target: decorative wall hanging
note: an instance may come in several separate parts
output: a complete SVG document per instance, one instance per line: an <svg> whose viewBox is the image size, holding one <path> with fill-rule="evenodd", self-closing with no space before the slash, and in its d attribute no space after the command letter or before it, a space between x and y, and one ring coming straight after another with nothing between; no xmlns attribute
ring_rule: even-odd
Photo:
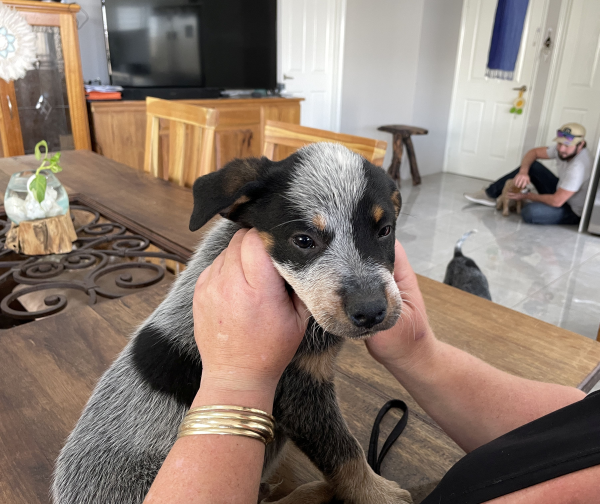
<svg viewBox="0 0 600 504"><path fill-rule="evenodd" d="M519 91L518 99L517 97L513 102L513 106L509 112L514 114L521 115L523 111L523 108L526 102L523 96L527 88L525 85L520 88L515 88L513 89Z"/></svg>
<svg viewBox="0 0 600 504"><path fill-rule="evenodd" d="M14 9L6 6L0 2L0 77L7 82L24 77L27 71L34 68L33 66L37 59L36 52L36 38L31 27L23 17Z"/></svg>
<svg viewBox="0 0 600 504"><path fill-rule="evenodd" d="M486 76L506 80L513 80L514 71L517 59L523 31L529 0L498 0L493 31L486 72Z"/></svg>

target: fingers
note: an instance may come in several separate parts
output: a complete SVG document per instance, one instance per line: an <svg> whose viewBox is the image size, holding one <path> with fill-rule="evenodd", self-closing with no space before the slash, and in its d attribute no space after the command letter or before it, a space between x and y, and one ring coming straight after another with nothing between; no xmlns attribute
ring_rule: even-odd
<svg viewBox="0 0 600 504"><path fill-rule="evenodd" d="M284 282L275 268L270 257L266 251L263 243L256 229L251 229L244 237L241 248L241 264L244 275L248 284L252 287L258 289L266 288L270 289L277 288L277 289L284 288Z"/></svg>
<svg viewBox="0 0 600 504"><path fill-rule="evenodd" d="M223 273L230 275L235 275L239 274L239 266L241 263L242 246L244 238L249 231L248 229L241 229L236 232L232 238L228 246L225 250L225 262L223 266Z"/></svg>
<svg viewBox="0 0 600 504"><path fill-rule="evenodd" d="M211 281L219 275L222 269L223 265L225 261L226 253L226 248L215 259L212 264L205 268L200 275L196 283L196 288L197 288Z"/></svg>
<svg viewBox="0 0 600 504"><path fill-rule="evenodd" d="M196 283L196 288L197 288L208 282L214 281L222 272L231 274L235 274L235 265L239 263L241 245L244 236L248 230L246 229L242 229L235 233L228 247L221 252L215 259L212 264L203 270Z"/></svg>
<svg viewBox="0 0 600 504"><path fill-rule="evenodd" d="M404 284L407 282L416 282L416 276L408 260L406 253L398 240L396 240L395 245L394 281L395 280L397 284Z"/></svg>

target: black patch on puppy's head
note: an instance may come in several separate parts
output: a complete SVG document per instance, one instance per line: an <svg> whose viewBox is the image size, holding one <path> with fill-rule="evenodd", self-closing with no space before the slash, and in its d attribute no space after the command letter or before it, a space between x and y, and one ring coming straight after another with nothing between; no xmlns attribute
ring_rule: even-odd
<svg viewBox="0 0 600 504"><path fill-rule="evenodd" d="M194 207L190 220L189 229L194 232L204 225L213 217L218 214L245 227L263 227L257 224L264 217L264 212L251 211L257 202L261 201L260 207L264 207L267 203L264 199L277 192L282 192L289 175L293 161L291 157L279 162L271 161L265 157L257 158L235 159L219 170L198 178L193 185Z"/></svg>

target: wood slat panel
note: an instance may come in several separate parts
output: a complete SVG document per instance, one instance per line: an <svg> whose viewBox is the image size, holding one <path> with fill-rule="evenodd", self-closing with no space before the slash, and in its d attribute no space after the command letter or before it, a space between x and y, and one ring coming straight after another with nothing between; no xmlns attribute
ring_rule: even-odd
<svg viewBox="0 0 600 504"><path fill-rule="evenodd" d="M300 98L274 98L232 99L222 98L202 100L177 100L176 103L183 103L218 109L222 114L217 131L223 133L218 137L224 141L222 146L217 145L216 150L220 149L222 164L214 168L219 168L225 163L233 158L242 156L249 152L254 156L262 156L264 120L269 119L300 124ZM94 134L94 150L113 160L120 162L136 169L143 170L146 127L146 110L144 101L112 101L110 102L94 102L90 104L92 123ZM247 130L252 132L252 138L248 144ZM237 129L240 133L233 133Z"/></svg>
<svg viewBox="0 0 600 504"><path fill-rule="evenodd" d="M274 160L281 159L281 155L287 151L273 150L283 146L296 150L306 145L317 142L332 142L341 144L361 155L374 164L381 166L387 145L385 141L338 133L268 120L265 124L264 133L264 155L270 154Z"/></svg>
<svg viewBox="0 0 600 504"><path fill-rule="evenodd" d="M19 156L25 153L18 111L17 99L13 82L8 83L0 78L0 136L2 144L3 156L7 157L14 156Z"/></svg>
<svg viewBox="0 0 600 504"><path fill-rule="evenodd" d="M79 41L75 13L65 13L60 15L60 29L64 60L69 109L75 149L91 150L91 142L84 87L79 46Z"/></svg>
<svg viewBox="0 0 600 504"><path fill-rule="evenodd" d="M219 111L190 104L148 97L146 101L147 109L147 129L144 159L144 171L153 175L170 181L180 186L187 185L191 187L195 179L201 174L209 173L214 170L214 142L215 128L219 121ZM168 126L159 132L157 126L158 120ZM159 158L159 145L168 145L167 149L162 148L162 159ZM160 139L162 135L168 140L168 144ZM159 173L159 165L162 165L162 173Z"/></svg>

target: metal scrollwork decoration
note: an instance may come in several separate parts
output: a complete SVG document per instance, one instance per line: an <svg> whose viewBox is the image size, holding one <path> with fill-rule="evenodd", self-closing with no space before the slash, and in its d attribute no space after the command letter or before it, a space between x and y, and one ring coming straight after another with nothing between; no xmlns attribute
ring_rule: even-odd
<svg viewBox="0 0 600 504"><path fill-rule="evenodd" d="M91 214L91 221L76 228L78 238L74 245L74 250L67 254L56 256L33 257L19 255L4 247L6 234L10 228L10 222L0 214L0 272L0 288L10 280L24 288L14 289L0 301L0 310L5 316L18 320L28 321L60 312L68 305L68 299L64 293L47 295L44 301L45 308L34 311L16 309L10 305L26 294L53 289L74 290L87 294L89 304L94 305L98 300L98 296L110 299L122 297L125 293L112 291L98 282L107 275L119 272L114 278L114 284L119 288L129 290L141 289L159 283L165 276L165 269L162 265L147 261L147 259L158 259L174 261L183 265L186 260L178 255L162 251L153 251L147 250L151 244L149 239L141 235L131 233L121 224L113 222L100 222L100 213L88 207L80 205L71 205L71 211L79 211ZM81 280L58 278L67 272L90 269ZM145 269L145 278L136 280L134 273ZM115 258L123 258L122 262L115 262Z"/></svg>

